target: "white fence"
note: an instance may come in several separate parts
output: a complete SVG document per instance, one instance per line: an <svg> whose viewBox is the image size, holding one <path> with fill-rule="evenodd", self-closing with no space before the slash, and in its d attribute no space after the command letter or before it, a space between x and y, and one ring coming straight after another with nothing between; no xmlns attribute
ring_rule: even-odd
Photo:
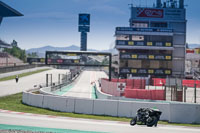
<svg viewBox="0 0 200 133"><path fill-rule="evenodd" d="M139 108L144 107L157 108L161 110L162 111L161 120L166 120L170 122L183 123L200 123L200 105L198 104L192 104L170 103L165 103L143 102L130 101L110 100L98 100L80 98L68 97L56 96L48 95L34 94L30 92L23 92L23 103L33 106L43 108L59 111L64 112L81 113L83 114L102 115L121 117L131 117L136 115L136 112Z"/></svg>

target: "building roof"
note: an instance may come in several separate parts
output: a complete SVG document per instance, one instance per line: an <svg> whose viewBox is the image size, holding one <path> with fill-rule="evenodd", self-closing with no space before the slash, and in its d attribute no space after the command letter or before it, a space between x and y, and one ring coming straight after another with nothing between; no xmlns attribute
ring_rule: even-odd
<svg viewBox="0 0 200 133"><path fill-rule="evenodd" d="M23 16L23 14L22 14L9 6L1 1L0 2L0 16L3 17L8 17L19 16Z"/></svg>
<svg viewBox="0 0 200 133"><path fill-rule="evenodd" d="M192 53L187 53L186 55L186 59L189 60L197 60L195 59L200 60L200 54Z"/></svg>
<svg viewBox="0 0 200 133"><path fill-rule="evenodd" d="M0 40L0 48L11 48L13 47L9 44L4 42L5 41Z"/></svg>

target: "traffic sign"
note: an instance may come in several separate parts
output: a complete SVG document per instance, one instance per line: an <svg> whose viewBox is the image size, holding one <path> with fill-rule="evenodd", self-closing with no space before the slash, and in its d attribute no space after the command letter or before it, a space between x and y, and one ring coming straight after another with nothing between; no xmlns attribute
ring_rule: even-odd
<svg viewBox="0 0 200 133"><path fill-rule="evenodd" d="M79 14L79 25L90 25L90 14Z"/></svg>

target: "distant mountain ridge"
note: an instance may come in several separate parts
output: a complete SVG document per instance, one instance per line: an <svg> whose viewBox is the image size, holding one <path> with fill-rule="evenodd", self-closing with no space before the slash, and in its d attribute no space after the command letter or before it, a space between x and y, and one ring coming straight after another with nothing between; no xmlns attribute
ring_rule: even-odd
<svg viewBox="0 0 200 133"><path fill-rule="evenodd" d="M200 44L188 44L188 47L192 49L195 48L200 48Z"/></svg>
<svg viewBox="0 0 200 133"><path fill-rule="evenodd" d="M45 52L48 51L80 51L80 47L76 46L77 45L73 45L66 47L54 47L49 45L47 46L37 48L33 48L26 50L27 55L29 53L37 52L35 53L37 53L39 57L45 57ZM109 50L103 50L99 52L112 52L115 50L111 49ZM97 51L99 50L92 49L88 49L88 51Z"/></svg>

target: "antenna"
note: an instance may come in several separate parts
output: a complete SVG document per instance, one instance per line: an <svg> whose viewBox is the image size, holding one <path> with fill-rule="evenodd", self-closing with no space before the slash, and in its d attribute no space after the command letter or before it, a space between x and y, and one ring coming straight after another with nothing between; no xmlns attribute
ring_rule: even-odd
<svg viewBox="0 0 200 133"><path fill-rule="evenodd" d="M147 6L147 0L146 1L146 8Z"/></svg>
<svg viewBox="0 0 200 133"><path fill-rule="evenodd" d="M131 0L130 4L127 5L131 7L129 8L133 7L133 0Z"/></svg>

